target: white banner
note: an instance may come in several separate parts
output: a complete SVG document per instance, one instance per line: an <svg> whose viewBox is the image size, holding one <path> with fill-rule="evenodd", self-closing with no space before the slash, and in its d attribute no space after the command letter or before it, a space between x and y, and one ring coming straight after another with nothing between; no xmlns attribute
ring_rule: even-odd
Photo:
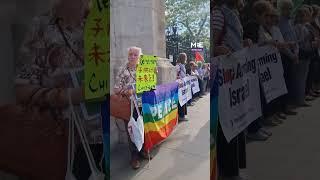
<svg viewBox="0 0 320 180"><path fill-rule="evenodd" d="M190 81L191 79L191 83L192 93L193 95L199 92L200 92L200 88L198 80L198 78L194 76L191 76Z"/></svg>
<svg viewBox="0 0 320 180"><path fill-rule="evenodd" d="M277 49L268 46L266 47L255 48L251 50L251 51L256 54L257 63L259 67L259 74L260 80L266 101L268 103L277 98L287 93L287 89L283 75L284 73L280 54Z"/></svg>
<svg viewBox="0 0 320 180"><path fill-rule="evenodd" d="M185 105L188 101L192 99L191 85L189 84L191 84L190 79L189 77L185 77L185 78L177 80L177 81L179 84L178 94L179 98L179 102L180 106L181 106Z"/></svg>
<svg viewBox="0 0 320 180"><path fill-rule="evenodd" d="M218 73L219 89L219 119L222 129L227 140L229 142L237 135L241 132L250 124L262 115L260 97L260 92L258 70L256 58L248 49L244 49L229 56L221 56L214 59L219 65Z"/></svg>

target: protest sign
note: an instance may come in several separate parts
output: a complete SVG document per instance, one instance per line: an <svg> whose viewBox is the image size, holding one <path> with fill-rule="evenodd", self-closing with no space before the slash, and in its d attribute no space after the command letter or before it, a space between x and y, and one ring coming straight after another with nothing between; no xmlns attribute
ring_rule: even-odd
<svg viewBox="0 0 320 180"><path fill-rule="evenodd" d="M284 73L282 65L281 57L277 49L274 48L269 46L265 46L267 47L261 47L252 49L251 52L255 54L259 68L259 77L262 89L263 89L264 95L267 103L271 102L273 100L278 97L287 93L287 89L284 78L283 73Z"/></svg>
<svg viewBox="0 0 320 180"><path fill-rule="evenodd" d="M141 55L138 67L137 66L136 77L136 91L137 93L141 93L145 91L149 91L156 88L157 80L157 75L155 71L156 70L157 62L158 57L149 55Z"/></svg>
<svg viewBox="0 0 320 180"><path fill-rule="evenodd" d="M217 77L219 85L219 118L222 129L227 140L229 142L237 135L245 129L252 122L262 115L261 109L260 94L258 72L258 67L256 62L256 58L248 49L244 49L229 56L220 56L215 59L219 65Z"/></svg>
<svg viewBox="0 0 320 180"><path fill-rule="evenodd" d="M180 106L181 106L185 105L188 101L192 99L192 95L190 83L190 78L186 77L182 79L178 79L177 81L180 85L179 86L178 92L179 102Z"/></svg>
<svg viewBox="0 0 320 180"><path fill-rule="evenodd" d="M109 75L110 47L109 43L110 25L110 12L109 1L96 0L92 2L93 7L90 9L90 13L87 18L85 26L84 35L85 62L85 100L91 100L103 98L109 93Z"/></svg>
<svg viewBox="0 0 320 180"><path fill-rule="evenodd" d="M142 105L144 124L145 135L144 148L147 153L153 146L158 144L167 138L172 132L176 126L178 121L178 82L173 83L165 84L157 86L157 89L153 91L145 92L142 95L142 101L143 105Z"/></svg>
<svg viewBox="0 0 320 180"><path fill-rule="evenodd" d="M191 83L192 93L193 95L199 92L200 92L200 88L199 83L197 77L194 77L194 76L190 78Z"/></svg>

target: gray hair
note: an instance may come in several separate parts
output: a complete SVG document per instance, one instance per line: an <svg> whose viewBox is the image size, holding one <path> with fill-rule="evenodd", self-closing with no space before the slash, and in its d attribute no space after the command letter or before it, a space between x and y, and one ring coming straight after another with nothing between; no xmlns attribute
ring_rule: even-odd
<svg viewBox="0 0 320 180"><path fill-rule="evenodd" d="M128 54L131 50L135 50L139 52L139 56L142 55L142 49L139 47L133 46L128 48Z"/></svg>
<svg viewBox="0 0 320 180"><path fill-rule="evenodd" d="M292 0L282 0L278 1L278 6L281 11L284 7L291 5L292 7L293 5L293 4Z"/></svg>

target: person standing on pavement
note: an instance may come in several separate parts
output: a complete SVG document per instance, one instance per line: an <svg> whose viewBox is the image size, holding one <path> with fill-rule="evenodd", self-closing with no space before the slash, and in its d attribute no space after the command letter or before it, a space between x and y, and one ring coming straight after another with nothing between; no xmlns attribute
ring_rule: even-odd
<svg viewBox="0 0 320 180"><path fill-rule="evenodd" d="M279 27L280 15L276 9L274 9L271 15L272 26L271 30L272 38L278 42L281 43L285 43L283 36ZM288 90L289 85L288 68L285 66L289 63L284 61L289 59L286 58L286 54L290 54L289 53L291 47L285 47L287 48L283 48L279 49L282 61L282 65L284 72L283 76L284 74L285 83ZM284 114L284 113L288 106L288 95L286 94L279 98L279 109L280 111L276 114L275 114L280 121L286 119L286 114ZM297 45L296 44L291 42L291 44L289 41L288 45L293 47Z"/></svg>
<svg viewBox="0 0 320 180"><path fill-rule="evenodd" d="M203 66L204 66L202 62L201 61L197 63L198 67L197 70L199 74L199 78L198 79L200 91L199 93L199 97L202 98L204 94L203 86L204 84L204 73Z"/></svg>
<svg viewBox="0 0 320 180"><path fill-rule="evenodd" d="M216 6L213 8L211 17L212 19L212 25L213 36L214 42L211 43L214 45L213 55L216 56L225 55L237 51L241 50L245 46L251 46L252 44L251 40L243 40L243 30L242 25L240 20L239 9L239 4L242 3L238 0L216 0ZM225 138L219 121L218 123L217 138L217 158L220 176L225 179L235 180L245 179L240 176L240 169L246 169L246 142L244 133L242 132L229 142Z"/></svg>
<svg viewBox="0 0 320 180"><path fill-rule="evenodd" d="M196 61L192 61L190 62L191 72L191 76L193 76L197 77L199 84L199 88L201 83L201 81L200 83L201 79L201 76L198 70L198 65L194 62ZM193 100L198 100L198 98L201 98L200 92L198 92L194 94L195 99L194 97Z"/></svg>
<svg viewBox="0 0 320 180"><path fill-rule="evenodd" d="M117 95L119 93L125 95L129 97L136 94L134 88L136 81L136 72L137 66L139 63L140 56L142 55L142 51L141 48L137 47L130 47L128 51L128 61L125 65L121 67L116 78L116 82L114 86L114 91ZM136 147L134 143L131 140L128 131L125 132L127 132L130 154L131 152L131 159L130 164L133 169L138 169L140 168L140 164L139 157L145 159L149 159L149 155L145 152L142 150L139 152ZM142 106L141 97L138 96L137 103L139 107L140 112L142 112ZM135 107L134 109L133 116L136 120L138 117L138 113ZM126 129L128 129L128 122L125 123Z"/></svg>
<svg viewBox="0 0 320 180"><path fill-rule="evenodd" d="M316 79L317 73L316 75L318 68L317 70L318 60L318 51L317 42L320 38L320 32L315 22L318 13L316 8L315 10L312 6L305 6L308 8L309 12L308 14L309 18L308 23L306 23L306 27L310 33L314 42L313 43L313 54L311 58L309 68L309 72L307 77L306 90L306 101L316 100L314 99L320 96L319 95L314 89L314 86L313 86Z"/></svg>
<svg viewBox="0 0 320 180"><path fill-rule="evenodd" d="M185 66L187 61L187 57L186 53L180 53L178 57L176 66L177 74L177 79L182 80L187 76L186 68ZM187 114L187 105L180 106L180 103L178 106L179 121L185 121L189 120L185 117Z"/></svg>
<svg viewBox="0 0 320 180"><path fill-rule="evenodd" d="M309 9L305 7L298 9L295 19L295 31L297 35L299 46L299 62L298 64L294 66L294 71L296 72L294 77L297 85L296 98L296 105L306 107L311 106L305 101L307 100L306 95L306 91L307 79L309 71L310 63L314 55L313 46L313 38L314 38L310 30L307 26L309 26L310 20L311 15Z"/></svg>
<svg viewBox="0 0 320 180"><path fill-rule="evenodd" d="M282 34L285 42L289 42L296 43L296 46L293 46L289 48L287 48L288 50L283 53L282 59L284 64L283 69L284 67L284 72L288 75L285 75L288 92L286 99L286 107L284 111L285 115L295 115L298 113L293 110L295 107L293 100L294 99L296 98L296 83L294 79L294 72L293 68L299 61L299 47L297 43L297 36L291 18L291 13L293 9L293 4L291 0L283 0L279 2L280 16L279 27Z"/></svg>
<svg viewBox="0 0 320 180"><path fill-rule="evenodd" d="M71 97L71 101L77 110L79 107L80 103L84 102L84 89L82 83L79 87L75 87L69 77L69 72L75 69L81 69L84 65L84 57L83 53L84 49L83 42L84 18L89 5L87 1L67 0L57 0L50 12L33 18L30 28L26 35L19 53L18 61L22 66L17 67L16 86L16 96L18 103L27 103L35 110L40 109L44 112L50 112L59 125L63 125L72 119L69 107L69 94ZM90 121L84 121L85 129L89 143L90 149L93 154L95 162L100 170L99 162L103 156L103 148L101 119ZM89 178L91 173L90 167L83 147L78 140L76 143L73 173L78 180L85 180ZM51 162L43 162L44 164Z"/></svg>

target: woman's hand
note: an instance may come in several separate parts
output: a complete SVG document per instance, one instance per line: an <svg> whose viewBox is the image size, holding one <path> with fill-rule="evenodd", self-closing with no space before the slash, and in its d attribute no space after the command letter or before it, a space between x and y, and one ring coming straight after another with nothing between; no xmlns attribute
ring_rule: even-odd
<svg viewBox="0 0 320 180"><path fill-rule="evenodd" d="M296 48L296 46L297 46L295 42L288 42L288 44L289 48L293 48L291 49Z"/></svg>
<svg viewBox="0 0 320 180"><path fill-rule="evenodd" d="M279 49L285 49L290 47L290 44L288 43L284 43L276 42L276 47Z"/></svg>
<svg viewBox="0 0 320 180"><path fill-rule="evenodd" d="M128 97L132 96L135 92L133 89L129 89L125 91L125 95L129 96Z"/></svg>
<svg viewBox="0 0 320 180"><path fill-rule="evenodd" d="M296 54L296 56L294 56L293 61L293 63L297 65L298 63L299 65L299 58Z"/></svg>
<svg viewBox="0 0 320 180"><path fill-rule="evenodd" d="M218 46L216 47L215 48L215 56L226 55L230 54L231 52L232 51L228 48L224 46Z"/></svg>

